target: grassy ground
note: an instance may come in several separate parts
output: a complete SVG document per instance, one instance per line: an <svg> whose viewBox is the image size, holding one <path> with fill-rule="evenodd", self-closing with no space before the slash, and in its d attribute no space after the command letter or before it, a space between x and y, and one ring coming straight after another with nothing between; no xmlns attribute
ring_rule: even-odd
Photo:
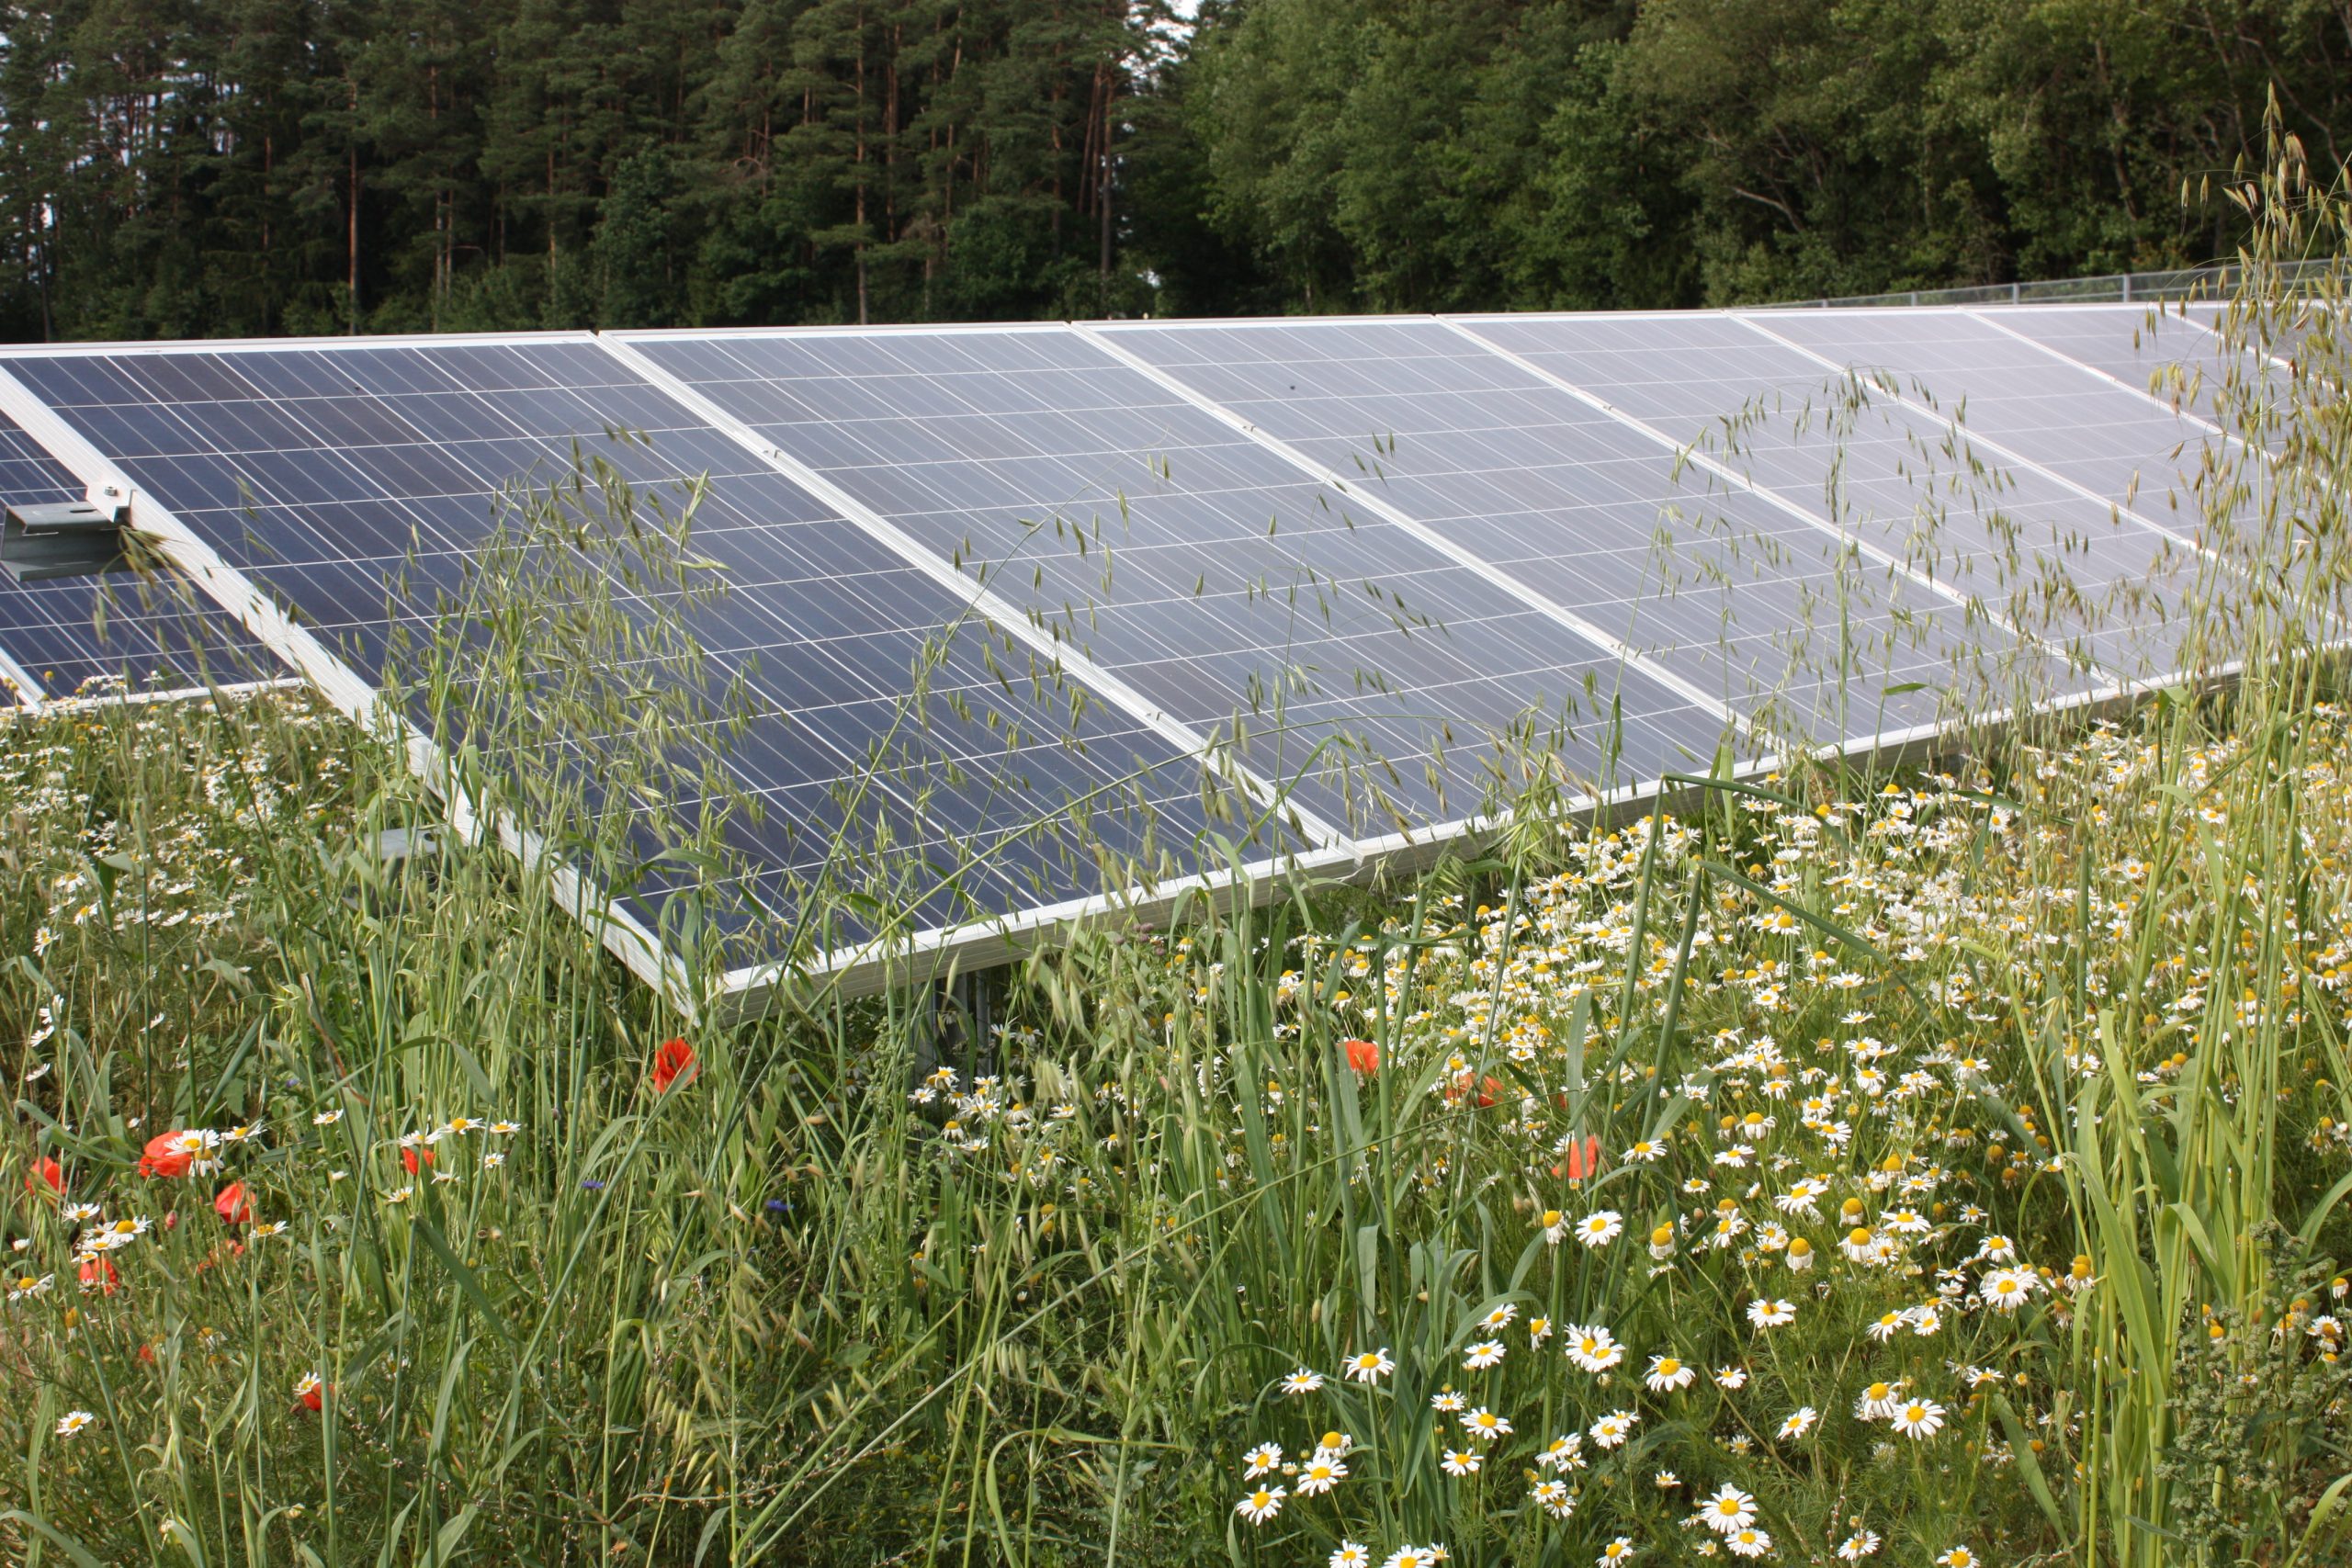
<svg viewBox="0 0 2352 1568"><path fill-rule="evenodd" d="M2328 391L2294 412L2290 454L2233 567L2278 592L2227 627L2244 678L2225 694L2163 697L2114 724L2017 734L1925 773L1812 769L1700 792L1680 817L1593 832L1527 822L1481 858L1375 888L1295 888L1251 910L1072 938L1012 973L1002 1030L931 1070L924 1010L900 996L852 1005L814 987L760 1022L690 1026L631 982L500 852L461 846L386 864L367 845L436 817L394 761L300 698L87 711L17 723L0 748L0 1066L11 1081L0 1543L25 1562L1565 1563L1719 1556L1786 1562L2312 1564L2345 1562L2352 1123L2352 735L2303 630L2337 591L2342 400Z"/></svg>

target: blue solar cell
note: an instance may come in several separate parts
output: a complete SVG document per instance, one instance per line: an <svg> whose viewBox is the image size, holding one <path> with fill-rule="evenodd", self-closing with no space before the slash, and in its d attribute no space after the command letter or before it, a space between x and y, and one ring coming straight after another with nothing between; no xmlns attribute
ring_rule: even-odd
<svg viewBox="0 0 2352 1568"><path fill-rule="evenodd" d="M1950 398L1938 403L1899 379L1849 378L1843 369L1720 313L1469 319L1470 330L1732 468L1784 499L1849 529L2044 640L2091 658L2114 679L2143 679L2177 669L2187 627L2185 606L2211 569L2185 541L2128 517L2055 475L1984 447L1977 437L1973 390L1965 425L1949 418L1966 386L1946 386ZM1763 318L1775 328L1796 311Z"/></svg>
<svg viewBox="0 0 2352 1568"><path fill-rule="evenodd" d="M1747 713L1819 744L1937 721L1951 688L2016 645L1995 627L1964 627L1962 607L1734 479L1680 466L1676 446L1542 378L1474 337L1436 321L1396 319L1189 325L1173 322L1101 328L1122 345L1563 605Z"/></svg>
<svg viewBox="0 0 2352 1568"><path fill-rule="evenodd" d="M20 680L36 700L232 683L275 673L274 663L235 621L174 574L133 571L24 583L0 574L0 701L11 699ZM0 416L0 504L38 504L83 501L85 487L12 422Z"/></svg>
<svg viewBox="0 0 2352 1568"><path fill-rule="evenodd" d="M1067 328L1013 330L620 334L659 367L929 548L952 558L1165 711L1195 728L1244 735L1244 754L1261 773L1289 776L1331 742L1394 762L1367 801L1362 778L1309 780L1314 807L1359 832L1381 829L1390 809L1422 826L1461 817L1483 802L1490 739L1528 722L1559 736L1562 763L1582 777L1649 776L1712 756L1722 719L1413 534L1304 474L1276 453ZM1614 760L1604 739L1612 705L1623 716Z"/></svg>
<svg viewBox="0 0 2352 1568"><path fill-rule="evenodd" d="M965 604L583 337L514 341L7 355L0 362L227 562L266 586L318 640L373 683L417 676L447 609L525 488L564 484L580 459L625 479L633 504L678 515L695 494L693 551L724 569L725 595L694 602L642 583L621 586L624 606L662 598L702 649L708 690L739 682L753 715L725 748L705 734L686 755L721 769L729 795L757 801L760 820L737 816L728 829L742 864L714 885L695 869L651 863L629 894L641 919L672 889L702 882L729 896L715 913L736 928L808 913L808 886L825 876L909 900L919 926L1002 915L1102 892L1096 853L1161 875L1198 869L1202 833L1245 834L1212 820L1202 802L1199 761L1129 716L1083 694L963 614ZM662 824L707 804L691 790L636 822L646 854L676 837ZM876 933L846 917L821 942L861 942ZM928 698L913 711L917 664L929 657Z"/></svg>

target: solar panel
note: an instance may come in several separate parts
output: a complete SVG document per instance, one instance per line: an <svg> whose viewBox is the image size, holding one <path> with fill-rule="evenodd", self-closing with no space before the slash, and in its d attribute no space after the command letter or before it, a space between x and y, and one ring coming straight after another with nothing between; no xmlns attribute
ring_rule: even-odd
<svg viewBox="0 0 2352 1568"><path fill-rule="evenodd" d="M229 569L267 586L314 645L368 688L419 671L416 655L492 540L501 501L519 478L548 485L575 471L575 453L613 467L644 499L684 506L690 482L707 481L694 516L693 550L726 569L724 598L673 607L702 649L712 682L739 682L758 712L717 763L763 815L729 825L750 880L711 886L692 868L650 865L625 902L640 961L663 896L694 884L734 927L795 916L797 895L852 848L860 882L879 892L876 855L898 870L921 927L1051 908L1098 892L1095 851L1174 875L1197 870L1191 840L1214 829L1252 842L1204 810L1198 756L1132 716L1097 700L1073 719L1068 686L1033 685L1019 658L967 616L968 603L823 506L587 337L6 354L0 365L50 411L92 467L162 506ZM1091 833L1057 826L966 864L992 830L1074 812L1094 803ZM917 661L944 638L922 720L907 722ZM854 926L821 933L828 947L873 938Z"/></svg>
<svg viewBox="0 0 2352 1568"><path fill-rule="evenodd" d="M46 701L240 683L270 674L275 662L232 619L175 575L140 571L22 582L0 574L0 700ZM85 487L12 422L0 415L0 506L82 502Z"/></svg>
<svg viewBox="0 0 2352 1568"><path fill-rule="evenodd" d="M2207 566L2188 545L2147 522L2120 516L2091 492L1981 439L1972 390L1965 426L1951 423L1957 395L1939 405L1901 381L1849 383L1841 362L1777 339L1730 313L1464 319L1468 330L1600 397L1628 415L1709 452L1775 495L1876 541L1880 548L1998 613L2025 631L2095 660L2104 677L2122 682L2161 675L2178 665L2185 604ZM1775 327L1799 313L1769 316Z"/></svg>
<svg viewBox="0 0 2352 1568"><path fill-rule="evenodd" d="M2243 344L2235 346L2195 316L2142 306L2011 308L1974 311L1982 320L2179 409L2211 433L2242 434L2255 427L2247 416L2257 407L2281 408L2288 394L2285 372ZM2275 448L2278 434L2273 431L2266 437ZM2234 399L2235 412L2224 403Z"/></svg>
<svg viewBox="0 0 2352 1568"><path fill-rule="evenodd" d="M1769 704L1804 738L1821 743L1931 724L1939 715L1935 688L1951 680L1954 663L2013 643L1998 627L1964 628L1962 604L1770 495L1697 468L1679 473L1677 442L1626 421L1448 323L1427 320L1378 319L1190 326L1173 322L1097 329L1256 425L1429 525L1582 616L1620 631L1634 647L1754 716Z"/></svg>
<svg viewBox="0 0 2352 1568"><path fill-rule="evenodd" d="M1241 755L1261 773L1287 778L1333 737L1396 764L1343 781L1304 779L1308 803L1356 837L1383 832L1392 812L1419 828L1470 815L1484 793L1480 742L1533 715L1569 726L1559 754L1577 776L1616 782L1707 762L1724 729L1723 716L1647 669L1626 662L1489 574L1300 470L1274 451L1075 333L1060 327L1001 330L615 334L648 360L882 520L978 578L1184 725L1245 736ZM1606 721L1612 705L1623 719L1612 761Z"/></svg>

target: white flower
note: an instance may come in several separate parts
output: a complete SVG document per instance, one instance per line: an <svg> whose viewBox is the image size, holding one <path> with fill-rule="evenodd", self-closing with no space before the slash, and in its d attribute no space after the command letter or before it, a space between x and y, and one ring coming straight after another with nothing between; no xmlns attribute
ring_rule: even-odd
<svg viewBox="0 0 2352 1568"><path fill-rule="evenodd" d="M1580 1452L1583 1438L1581 1433L1571 1432L1554 1438L1537 1457L1536 1462L1540 1468L1562 1471L1583 1468L1586 1462Z"/></svg>
<svg viewBox="0 0 2352 1568"><path fill-rule="evenodd" d="M1889 1418L1894 1414L1898 1391L1894 1384L1878 1381L1868 1386L1858 1397L1855 1408L1856 1418L1866 1421Z"/></svg>
<svg viewBox="0 0 2352 1568"><path fill-rule="evenodd" d="M1772 1542L1768 1532L1758 1527L1747 1527L1730 1533L1724 1543L1736 1556L1759 1558L1771 1551Z"/></svg>
<svg viewBox="0 0 2352 1568"><path fill-rule="evenodd" d="M1343 1540L1329 1555L1327 1561L1327 1568L1370 1568L1372 1561L1368 1548L1351 1540Z"/></svg>
<svg viewBox="0 0 2352 1568"><path fill-rule="evenodd" d="M1749 1321L1758 1327L1767 1329L1786 1325L1795 1320L1795 1308L1793 1303L1784 1299L1759 1298L1750 1303L1747 1311Z"/></svg>
<svg viewBox="0 0 2352 1568"><path fill-rule="evenodd" d="M1476 1473L1482 1466L1482 1458L1475 1452L1445 1450L1442 1461L1442 1467L1450 1476L1461 1477Z"/></svg>
<svg viewBox="0 0 2352 1568"><path fill-rule="evenodd" d="M1284 1452L1279 1444L1264 1443L1248 1451L1243 1457L1246 1467L1245 1479L1255 1479L1280 1467Z"/></svg>
<svg viewBox="0 0 2352 1568"><path fill-rule="evenodd" d="M1696 1378L1696 1371L1671 1355L1652 1356L1645 1382L1653 1393L1662 1393L1679 1391L1690 1385Z"/></svg>
<svg viewBox="0 0 2352 1568"><path fill-rule="evenodd" d="M2003 1313L2013 1312L2027 1302L2040 1279L2030 1269L1999 1269L1986 1275L1980 1285L1980 1293L1988 1303Z"/></svg>
<svg viewBox="0 0 2352 1568"><path fill-rule="evenodd" d="M1566 1358L1588 1373L1598 1374L1613 1367L1624 1358L1625 1348L1618 1344L1606 1327L1573 1325L1566 1331L1565 1341Z"/></svg>
<svg viewBox="0 0 2352 1568"><path fill-rule="evenodd" d="M1932 1436L1943 1426L1944 1407L1932 1401L1913 1401L1896 1407L1889 1419L1897 1430L1917 1441Z"/></svg>
<svg viewBox="0 0 2352 1568"><path fill-rule="evenodd" d="M1375 1384L1379 1379L1393 1372L1396 1367L1386 1347L1374 1351L1359 1353L1350 1359L1345 1367L1345 1374L1349 1379L1368 1384Z"/></svg>
<svg viewBox="0 0 2352 1568"><path fill-rule="evenodd" d="M1589 1434L1600 1448L1608 1450L1623 1444L1629 1438L1639 1418L1636 1413L1620 1410L1611 1412L1599 1418L1589 1429Z"/></svg>
<svg viewBox="0 0 2352 1568"><path fill-rule="evenodd" d="M1260 1487L1236 1504L1236 1511L1254 1525L1262 1525L1279 1512L1287 1491L1279 1485L1271 1488Z"/></svg>
<svg viewBox="0 0 2352 1568"><path fill-rule="evenodd" d="M1726 1483L1700 1506L1700 1518L1709 1529L1720 1534L1727 1534L1754 1523L1757 1516L1754 1496Z"/></svg>
<svg viewBox="0 0 2352 1568"><path fill-rule="evenodd" d="M1284 1394L1295 1396L1317 1392L1324 1386L1326 1380L1322 1373L1302 1367L1282 1380L1282 1391Z"/></svg>
<svg viewBox="0 0 2352 1568"><path fill-rule="evenodd" d="M1818 1413L1811 1405L1803 1405L1783 1419L1779 1436L1784 1440L1792 1440L1803 1438L1818 1419Z"/></svg>
<svg viewBox="0 0 2352 1568"><path fill-rule="evenodd" d="M1296 1479L1297 1493L1302 1495L1317 1495L1330 1490L1350 1473L1346 1466L1338 1457L1318 1457L1301 1467Z"/></svg>
<svg viewBox="0 0 2352 1568"><path fill-rule="evenodd" d="M1531 1490L1530 1498L1556 1518L1567 1518L1575 1509L1575 1496L1566 1483L1555 1479L1538 1481Z"/></svg>
<svg viewBox="0 0 2352 1568"><path fill-rule="evenodd" d="M1745 1367L1727 1365L1715 1370L1714 1378L1720 1387L1727 1391L1736 1392L1742 1388L1747 1380L1748 1374Z"/></svg>
<svg viewBox="0 0 2352 1568"><path fill-rule="evenodd" d="M55 1429L57 1437L72 1438L95 1423L96 1417L87 1411L75 1410L69 1412L59 1421Z"/></svg>
<svg viewBox="0 0 2352 1568"><path fill-rule="evenodd" d="M1461 1417L1462 1426L1475 1438L1483 1441L1490 1441L1511 1434L1513 1427L1509 1420L1482 1406L1471 1411Z"/></svg>
<svg viewBox="0 0 2352 1568"><path fill-rule="evenodd" d="M1601 1210L1589 1215L1577 1223L1577 1238L1589 1247L1598 1248L1606 1246L1622 1235L1623 1228L1622 1216L1614 1210Z"/></svg>
<svg viewBox="0 0 2352 1568"><path fill-rule="evenodd" d="M1846 1562L1858 1562L1866 1557L1873 1555L1880 1550L1881 1539L1873 1532L1864 1529L1849 1537L1838 1549L1838 1555Z"/></svg>
<svg viewBox="0 0 2352 1568"><path fill-rule="evenodd" d="M1486 1370L1498 1364L1504 1359L1505 1348L1499 1340L1487 1340L1467 1346L1464 1365L1465 1370Z"/></svg>

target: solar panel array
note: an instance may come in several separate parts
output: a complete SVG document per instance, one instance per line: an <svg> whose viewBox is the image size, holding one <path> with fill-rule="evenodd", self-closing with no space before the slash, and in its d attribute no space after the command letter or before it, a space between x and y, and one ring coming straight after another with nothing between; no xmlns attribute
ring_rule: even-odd
<svg viewBox="0 0 2352 1568"><path fill-rule="evenodd" d="M1993 711L2019 693L2059 701L2107 694L2175 671L2187 610L2211 572L2199 454L2227 447L2214 391L2232 368L2208 324L2131 308L2027 307L558 334L0 350L0 500L64 500L109 485L213 604L111 621L112 643L93 642L90 581L0 588L0 659L54 695L89 675L232 663L254 633L355 712L408 687L426 661L488 659L484 585L513 560L517 525L588 462L690 532L724 591L701 592L596 568L624 623L674 625L702 650L692 670L650 652L605 682L723 694L737 723L697 730L686 749L728 801L726 874L664 854L711 794L635 798L593 761L628 730L538 735L641 851L618 900L628 956L650 978L674 978L661 924L676 894L769 954L821 903L831 922L797 949L872 980L884 938L928 953L999 944L1058 919L1283 864L1350 865L1443 844L1524 780L1531 753L1582 800L1809 744L1866 748ZM899 923L810 896L826 880L886 892ZM752 995L771 976L753 961L728 982Z"/></svg>

